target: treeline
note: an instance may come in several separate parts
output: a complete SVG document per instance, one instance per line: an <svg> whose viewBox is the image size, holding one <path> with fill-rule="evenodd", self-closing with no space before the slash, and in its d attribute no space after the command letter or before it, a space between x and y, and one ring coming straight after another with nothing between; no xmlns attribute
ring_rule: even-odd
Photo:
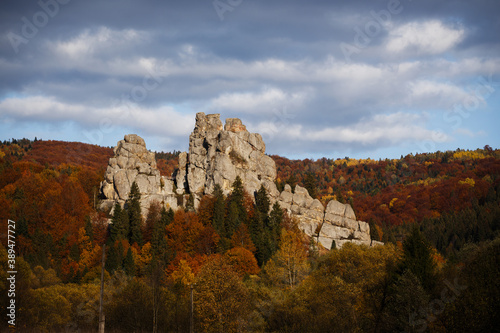
<svg viewBox="0 0 500 333"><path fill-rule="evenodd" d="M419 331L447 332L494 331L499 312L498 265L499 177L498 150L461 151L411 156L396 160L375 161L343 160L294 161L278 158L278 187L289 182L303 185L324 201L332 198L353 204L358 218L370 222L373 239L385 239L387 245L370 249L349 244L340 250L326 251L298 231L295 221L268 200L264 187L251 196L238 178L228 196L218 186L213 194L202 198L196 212L192 196L183 209L172 211L152 202L144 221L139 203L140 195L135 184L124 206L116 205L110 215L94 210L98 205L98 190L112 149L88 145L37 140L0 145L0 220L16 220L17 287L18 331L93 331L97 326L101 251L106 244L105 307L107 330L185 332L189 330L190 292L193 285L195 330L206 332L345 332ZM6 311L6 282L1 282L2 311ZM176 165L178 154L158 159ZM1 265L6 265L7 250L1 249ZM335 188L323 187L329 179ZM353 184L370 184L365 190Z"/></svg>
<svg viewBox="0 0 500 333"><path fill-rule="evenodd" d="M471 240L480 241L492 238L499 224L492 222L496 217L496 208L500 200L500 151L485 145L484 149L469 151L460 150L427 154L408 155L395 160L361 160L349 159L289 160L283 157L273 156L277 164L278 174L277 185L282 187L285 183L303 185L325 204L332 199L352 204L358 219L371 223L372 238L385 241L396 241L407 233L409 225L416 223L430 230L429 236L442 235L443 239L433 242L443 254L447 255L459 249L461 245ZM462 222L464 214L474 215L478 218L469 219L471 227L463 227L467 222ZM466 232L464 229L479 229Z"/></svg>
<svg viewBox="0 0 500 333"><path fill-rule="evenodd" d="M173 271L154 259L144 264L142 272L134 274L121 269L105 274L104 311L106 318L106 330L113 332L189 332L191 307L190 296L193 291L194 329L199 332L406 332L494 332L497 328L500 310L500 289L497 284L500 273L500 238L479 244L471 244L458 253L456 264L437 261L432 248L418 229L414 228L399 248L391 244L371 248L349 244L320 256L305 244L295 228L281 230L281 241L277 251L261 269L250 274L242 266L237 247L224 253L207 256L198 267L182 259ZM97 332L99 301L99 275L90 276L78 283L62 283L53 269L45 269L39 266L31 268L20 256L17 260L16 292L17 316L17 331L24 332L46 331L55 332L82 331ZM7 252L3 246L0 250L1 280L6 281ZM8 301L5 286L2 282L2 305Z"/></svg>
<svg viewBox="0 0 500 333"><path fill-rule="evenodd" d="M178 168L178 157L181 152L175 150L172 152L156 152L155 155L157 166L163 176L171 177L176 169Z"/></svg>

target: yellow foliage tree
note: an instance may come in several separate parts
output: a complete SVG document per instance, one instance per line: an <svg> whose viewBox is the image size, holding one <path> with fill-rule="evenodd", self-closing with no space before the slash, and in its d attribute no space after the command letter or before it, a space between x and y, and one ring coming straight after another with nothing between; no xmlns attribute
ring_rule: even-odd
<svg viewBox="0 0 500 333"><path fill-rule="evenodd" d="M101 259L102 253L100 245L93 246L84 228L83 227L79 229L79 235L78 239L79 243L79 247L81 252L79 266L82 270L86 268L90 270L93 267L99 264Z"/></svg>
<svg viewBox="0 0 500 333"><path fill-rule="evenodd" d="M249 293L247 289L236 273L232 270L231 266L227 264L223 258L217 256L205 264L202 268L196 280L195 297L195 308L196 320L198 327L197 331L210 333L211 332L240 332L242 326L245 326L250 312Z"/></svg>
<svg viewBox="0 0 500 333"><path fill-rule="evenodd" d="M466 178L465 180L461 181L459 181L459 184L464 185L468 185L472 187L476 186L475 185L475 183L474 179L470 178Z"/></svg>
<svg viewBox="0 0 500 333"><path fill-rule="evenodd" d="M179 268L170 275L170 279L175 283L179 283L185 286L187 286L193 283L195 279L195 276L191 269L191 268L186 260L180 260L179 264Z"/></svg>
<svg viewBox="0 0 500 333"><path fill-rule="evenodd" d="M300 230L290 230L282 229L280 248L264 267L266 273L270 280L277 284L286 286L292 288L305 278L310 271L310 267L307 254L307 250L302 241Z"/></svg>
<svg viewBox="0 0 500 333"><path fill-rule="evenodd" d="M142 247L140 255L137 256L137 261L135 261L136 265L138 266L139 272L140 274L144 274L146 270L147 266L148 266L152 259L152 248L150 242L148 242Z"/></svg>

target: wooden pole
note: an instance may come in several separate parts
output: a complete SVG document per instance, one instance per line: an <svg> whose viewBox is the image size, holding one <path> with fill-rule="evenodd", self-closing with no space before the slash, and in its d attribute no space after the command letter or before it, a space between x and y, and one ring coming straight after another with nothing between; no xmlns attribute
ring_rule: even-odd
<svg viewBox="0 0 500 333"><path fill-rule="evenodd" d="M191 284L190 286L191 290L190 297L191 304L190 319L190 333L194 333L194 307L193 296L194 284Z"/></svg>
<svg viewBox="0 0 500 333"><path fill-rule="evenodd" d="M104 333L105 329L105 317L103 311L103 300L104 284L104 280L105 260L105 249L106 245L104 244L103 243L102 252L102 260L101 281L100 297L99 314L99 333Z"/></svg>

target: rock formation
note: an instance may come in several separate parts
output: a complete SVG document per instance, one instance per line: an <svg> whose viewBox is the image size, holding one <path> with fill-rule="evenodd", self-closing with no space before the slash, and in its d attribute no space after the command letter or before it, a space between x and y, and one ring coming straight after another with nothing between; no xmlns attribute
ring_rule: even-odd
<svg viewBox="0 0 500 333"><path fill-rule="evenodd" d="M196 117L196 124L194 130L190 136L189 147L189 155L181 154L179 161L179 170L176 176L177 188L193 194L195 201L195 208L203 195L212 193L215 185L219 183L226 195L230 192L232 184L238 175L241 178L246 190L251 194L258 190L262 183L272 198L276 198L279 194L274 183L276 176L276 168L274 160L265 154L265 145L260 135L256 133L249 133L239 119L233 118L227 119L224 128L218 114L205 115L204 113L198 113Z"/></svg>
<svg viewBox="0 0 500 333"><path fill-rule="evenodd" d="M279 193L275 184L276 168L274 160L265 154L265 145L260 134L249 132L238 118L229 118L223 127L219 114L211 114L197 113L195 127L189 138L189 154L184 152L179 155L179 168L174 172L173 181L160 175L156 165L154 153L147 151L144 140L136 135L126 135L124 140L119 141L114 150L115 156L110 159L104 180L101 185L101 192L104 198L102 207L109 209L115 201L122 203L127 199L131 186L134 181L140 186L142 211L147 211L151 202L155 200L166 206L176 209L179 196L193 195L195 208L203 195L212 193L216 184L220 185L226 194L230 193L232 184L238 175L241 178L245 188L252 197L262 184L266 189L271 201L276 202L298 220L299 227L307 235L312 237L329 250L334 242L337 248L348 242L371 245L369 226L366 222L358 221L351 206L332 200L325 208L320 201L311 197L306 189L297 185L293 192L290 186L286 185L283 192Z"/></svg>
<svg viewBox="0 0 500 333"><path fill-rule="evenodd" d="M133 134L125 135L124 140L119 141L114 149L114 157L110 158L104 180L101 184L101 193L104 199L101 204L101 209L111 209L116 201L123 205L128 198L132 184L136 182L139 188L141 195L141 207L143 212L147 212L152 201L157 201L173 208L177 208L177 199L173 192L173 182L165 177L161 177L156 165L155 154L147 150L144 140L140 136Z"/></svg>

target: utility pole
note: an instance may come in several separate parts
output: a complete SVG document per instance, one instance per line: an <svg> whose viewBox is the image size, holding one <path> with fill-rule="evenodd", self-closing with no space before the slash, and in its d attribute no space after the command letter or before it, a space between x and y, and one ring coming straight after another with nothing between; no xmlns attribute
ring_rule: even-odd
<svg viewBox="0 0 500 333"><path fill-rule="evenodd" d="M105 329L105 319L103 311L103 301L104 281L105 260L105 250L106 244L103 244L102 251L102 260L101 281L100 297L99 314L99 333L104 333Z"/></svg>
<svg viewBox="0 0 500 333"><path fill-rule="evenodd" d="M191 284L190 287L191 290L190 295L191 306L190 315L190 333L194 333L194 307L193 296L194 286L197 284Z"/></svg>

